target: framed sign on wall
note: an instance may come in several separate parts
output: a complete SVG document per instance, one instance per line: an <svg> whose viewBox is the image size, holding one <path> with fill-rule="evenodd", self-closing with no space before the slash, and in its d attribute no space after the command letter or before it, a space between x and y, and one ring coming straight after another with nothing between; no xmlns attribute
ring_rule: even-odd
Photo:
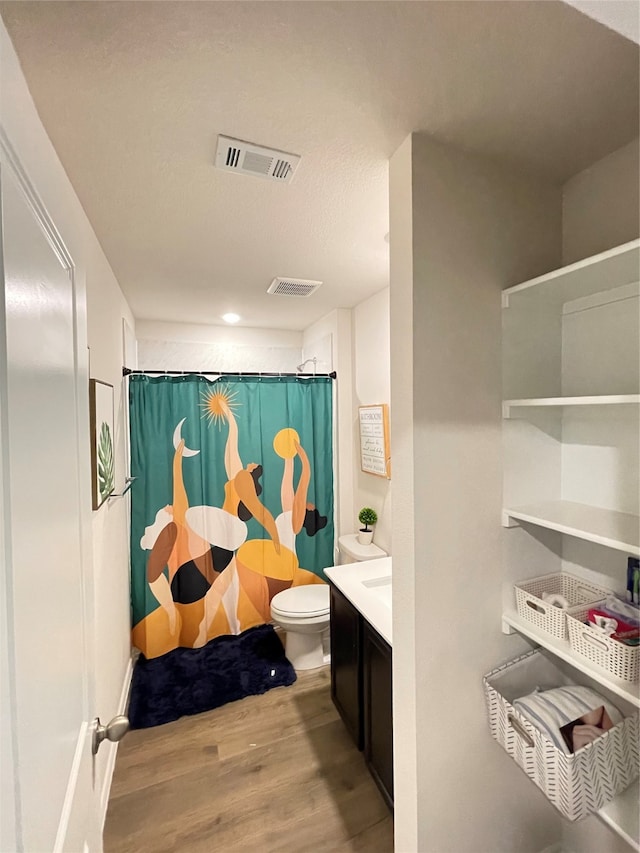
<svg viewBox="0 0 640 853"><path fill-rule="evenodd" d="M390 479L391 475L391 464L389 434L389 413L387 404L359 406L359 423L361 468L363 472Z"/></svg>

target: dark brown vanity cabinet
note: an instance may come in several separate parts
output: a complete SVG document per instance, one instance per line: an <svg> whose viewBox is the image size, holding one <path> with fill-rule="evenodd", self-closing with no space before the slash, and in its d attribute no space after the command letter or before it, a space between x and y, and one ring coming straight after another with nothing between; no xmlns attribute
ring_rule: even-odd
<svg viewBox="0 0 640 853"><path fill-rule="evenodd" d="M362 750L368 767L389 807L393 809L393 730L392 707L392 650L388 643L376 632L342 593L331 584L331 691L332 699L355 743Z"/></svg>
<svg viewBox="0 0 640 853"><path fill-rule="evenodd" d="M365 620L363 628L363 693L364 729L364 754L368 767L390 808L393 808L393 733L392 700L392 648Z"/></svg>
<svg viewBox="0 0 640 853"><path fill-rule="evenodd" d="M330 633L331 677L331 695L335 706L359 750L363 750L364 742L363 733L362 646L363 621L359 611L331 584L330 589L331 622Z"/></svg>

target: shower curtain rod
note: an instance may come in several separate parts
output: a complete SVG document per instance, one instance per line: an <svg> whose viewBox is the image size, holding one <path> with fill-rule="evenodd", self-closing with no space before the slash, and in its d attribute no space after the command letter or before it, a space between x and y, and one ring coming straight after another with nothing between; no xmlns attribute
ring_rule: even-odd
<svg viewBox="0 0 640 853"><path fill-rule="evenodd" d="M293 377L304 378L323 377L332 379L336 379L337 375L336 371L328 373L303 373L281 372L238 372L202 370L189 371L167 370L145 370L131 369L123 367L122 372L124 377L133 374L186 375L192 374L199 375L208 375L242 377Z"/></svg>

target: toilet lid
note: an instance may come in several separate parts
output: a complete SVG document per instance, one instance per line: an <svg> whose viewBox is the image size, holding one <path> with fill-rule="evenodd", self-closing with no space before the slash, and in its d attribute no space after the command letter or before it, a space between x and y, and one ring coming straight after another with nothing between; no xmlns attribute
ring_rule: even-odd
<svg viewBox="0 0 640 853"><path fill-rule="evenodd" d="M290 588L279 593L274 596L271 603L272 611L287 614L306 616L318 616L329 612L329 584L309 584Z"/></svg>

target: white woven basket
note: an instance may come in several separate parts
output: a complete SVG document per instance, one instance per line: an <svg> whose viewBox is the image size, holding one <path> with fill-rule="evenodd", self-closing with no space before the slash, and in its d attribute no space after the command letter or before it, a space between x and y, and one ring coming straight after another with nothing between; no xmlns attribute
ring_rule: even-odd
<svg viewBox="0 0 640 853"><path fill-rule="evenodd" d="M640 647L631 647L605 636L603 632L585 623L591 605L587 607L577 608L567 614L567 623L570 645L575 652L604 669L608 672L628 682L638 682L640 673Z"/></svg>
<svg viewBox="0 0 640 853"><path fill-rule="evenodd" d="M638 775L639 722L637 712L617 697L614 704L624 713L630 714L619 724L573 755L565 755L533 725L514 708L511 702L538 687L545 689L571 682L540 651L532 651L494 670L483 678L491 734L561 813L571 821L582 819L600 808L629 786ZM603 688L596 687L600 692L607 693Z"/></svg>
<svg viewBox="0 0 640 853"><path fill-rule="evenodd" d="M586 604L590 604L606 597L608 591L567 573L563 573L544 575L515 585L516 602L518 614L524 619L532 623L541 630L559 639L567 639L567 630L565 616L566 611L543 600L542 593L562 595L568 601L570 608Z"/></svg>

